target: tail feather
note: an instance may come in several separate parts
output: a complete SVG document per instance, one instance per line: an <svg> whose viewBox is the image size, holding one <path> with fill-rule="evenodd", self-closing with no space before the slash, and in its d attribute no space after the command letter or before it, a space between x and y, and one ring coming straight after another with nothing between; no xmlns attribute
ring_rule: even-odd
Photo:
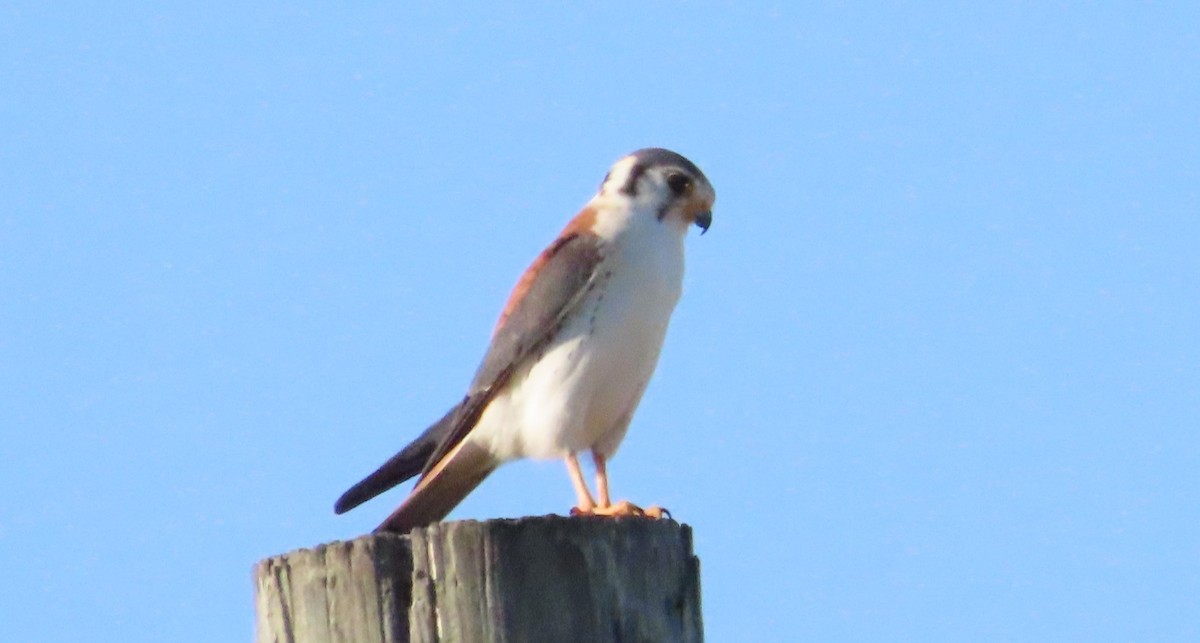
<svg viewBox="0 0 1200 643"><path fill-rule="evenodd" d="M412 529L441 520L492 472L500 464L485 449L464 440L439 461L420 481L410 495L375 531L380 532L406 533Z"/></svg>
<svg viewBox="0 0 1200 643"><path fill-rule="evenodd" d="M451 432L462 404L458 404L442 418L427 429L415 440L369 475L346 491L336 502L334 508L335 514L342 514L379 495L421 473L426 467L429 459L446 436Z"/></svg>

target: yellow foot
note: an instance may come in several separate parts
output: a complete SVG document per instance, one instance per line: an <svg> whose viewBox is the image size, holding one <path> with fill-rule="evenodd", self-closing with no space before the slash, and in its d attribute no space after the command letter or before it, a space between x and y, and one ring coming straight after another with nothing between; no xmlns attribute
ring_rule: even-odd
<svg viewBox="0 0 1200 643"><path fill-rule="evenodd" d="M665 509L654 505L643 509L625 500L606 506L597 506L589 507L576 506L571 509L570 515L575 516L635 517L645 517L657 519L670 518L670 513Z"/></svg>

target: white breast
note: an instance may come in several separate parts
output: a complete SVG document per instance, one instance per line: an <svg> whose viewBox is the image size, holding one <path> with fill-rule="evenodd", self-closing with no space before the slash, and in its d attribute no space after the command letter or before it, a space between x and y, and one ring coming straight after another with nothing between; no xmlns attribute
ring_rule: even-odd
<svg viewBox="0 0 1200 643"><path fill-rule="evenodd" d="M593 448L609 457L616 451L656 365L672 312L681 294L684 265L683 246L685 230L650 217L628 217L600 234L612 240L605 248L605 258L597 272L595 286L569 318L541 358L511 381L508 393L498 396L485 412L471 438L501 460L523 457L555 458Z"/></svg>

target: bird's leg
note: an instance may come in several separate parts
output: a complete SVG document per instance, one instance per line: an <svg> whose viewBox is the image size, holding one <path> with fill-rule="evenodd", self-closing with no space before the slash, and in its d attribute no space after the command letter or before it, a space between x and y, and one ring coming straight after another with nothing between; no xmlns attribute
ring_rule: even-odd
<svg viewBox="0 0 1200 643"><path fill-rule="evenodd" d="M598 505L602 508L608 508L612 506L609 489L606 464L606 458L593 451L592 457L595 468L595 476L599 500Z"/></svg>
<svg viewBox="0 0 1200 643"><path fill-rule="evenodd" d="M577 497L577 504L571 511L571 515L583 515L592 514L596 508L596 502L592 497L584 479L582 471L578 462L576 454L572 453L565 458L569 474L571 478Z"/></svg>
<svg viewBox="0 0 1200 643"><path fill-rule="evenodd" d="M611 502L607 475L606 458L593 450L592 455L596 471L596 482L599 501L596 507L588 514L617 517L626 516L643 516L655 518L662 518L670 513L661 507L653 506L643 509L626 500L619 501L615 504Z"/></svg>
<svg viewBox="0 0 1200 643"><path fill-rule="evenodd" d="M606 467L606 459L602 456L593 451L592 455L595 468L595 476L599 500L598 505L605 508L611 506L610 495Z"/></svg>

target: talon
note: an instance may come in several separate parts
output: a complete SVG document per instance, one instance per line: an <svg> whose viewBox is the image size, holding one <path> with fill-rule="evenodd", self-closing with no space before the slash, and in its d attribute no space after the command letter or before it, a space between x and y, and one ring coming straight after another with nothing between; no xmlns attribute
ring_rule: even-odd
<svg viewBox="0 0 1200 643"><path fill-rule="evenodd" d="M656 519L671 518L670 513L662 507L652 506L644 509L626 500L604 506L596 506L591 509L586 509L576 506L571 509L571 516L600 516L616 518L627 517L642 517Z"/></svg>
<svg viewBox="0 0 1200 643"><path fill-rule="evenodd" d="M595 515L596 506L589 507L578 505L571 508L569 514L571 516L584 516Z"/></svg>
<svg viewBox="0 0 1200 643"><path fill-rule="evenodd" d="M653 506L643 509L625 499L616 503L610 502L606 463L606 459L593 450L592 454L596 470L596 478L599 502L592 496L585 482L576 456L573 452L564 457L576 492L578 502L570 511L571 517L592 516L599 516L616 518L627 517L642 517L654 519L672 518L670 512L661 507Z"/></svg>
<svg viewBox="0 0 1200 643"><path fill-rule="evenodd" d="M656 506L652 506L643 510L643 514L647 517L658 519L673 519L669 511L662 507Z"/></svg>

